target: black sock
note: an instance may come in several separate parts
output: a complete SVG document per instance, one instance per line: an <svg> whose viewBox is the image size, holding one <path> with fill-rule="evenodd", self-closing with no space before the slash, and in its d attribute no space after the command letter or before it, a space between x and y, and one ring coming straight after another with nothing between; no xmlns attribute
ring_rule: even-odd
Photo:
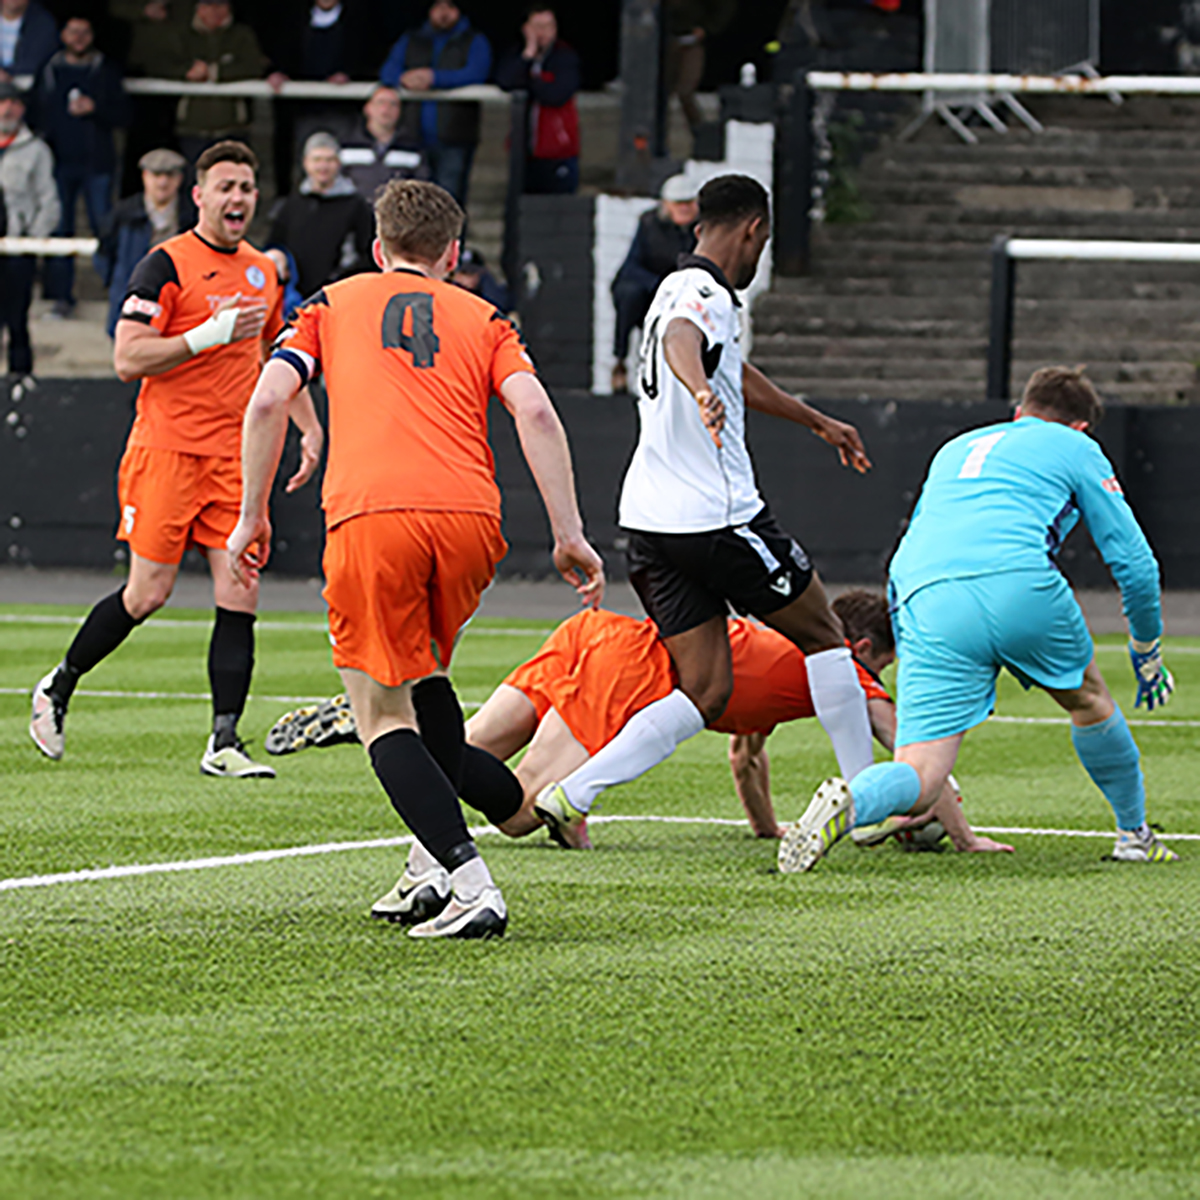
<svg viewBox="0 0 1200 1200"><path fill-rule="evenodd" d="M80 677L114 651L140 622L130 616L123 604L123 588L99 601L92 609L72 641L49 689L52 694L65 705L69 700Z"/></svg>
<svg viewBox="0 0 1200 1200"><path fill-rule="evenodd" d="M213 702L214 732L221 740L214 748L219 749L236 742L236 724L242 713L249 690L254 663L254 614L235 611L218 607L209 648L208 669Z"/></svg>
<svg viewBox="0 0 1200 1200"><path fill-rule="evenodd" d="M444 773L436 763L419 735L413 730L401 729L389 732L375 739L370 746L369 753L376 773L398 814L412 832L446 870L452 871L479 854L468 832L459 802Z"/></svg>
<svg viewBox="0 0 1200 1200"><path fill-rule="evenodd" d="M514 773L501 761L489 752L467 744L463 752L463 775L460 794L465 802L480 812L494 825L499 825L513 816L520 810L523 802L523 788Z"/></svg>
<svg viewBox="0 0 1200 1200"><path fill-rule="evenodd" d="M454 789L456 796L461 793L463 770L464 726L462 710L450 680L443 676L434 676L418 682L412 689L412 699L420 734L431 756L443 771Z"/></svg>

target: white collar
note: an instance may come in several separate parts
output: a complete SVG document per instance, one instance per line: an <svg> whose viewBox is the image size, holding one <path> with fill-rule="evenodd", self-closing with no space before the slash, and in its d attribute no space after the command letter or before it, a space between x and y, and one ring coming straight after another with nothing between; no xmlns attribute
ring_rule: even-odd
<svg viewBox="0 0 1200 1200"><path fill-rule="evenodd" d="M314 4L310 11L310 26L319 29L328 28L337 22L342 13L342 4L340 3L331 9L325 10Z"/></svg>

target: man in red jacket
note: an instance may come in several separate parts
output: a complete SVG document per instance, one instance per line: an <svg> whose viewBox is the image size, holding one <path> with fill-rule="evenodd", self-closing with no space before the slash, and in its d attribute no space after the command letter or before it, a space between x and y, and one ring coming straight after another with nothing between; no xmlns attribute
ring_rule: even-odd
<svg viewBox="0 0 1200 1200"><path fill-rule="evenodd" d="M581 82L579 56L569 45L558 38L558 25L553 7L535 2L529 8L522 29L524 45L509 52L496 68L496 81L507 91L525 90L530 98L529 125L525 170L525 192L532 194L573 194L578 186L579 125L575 97Z"/></svg>

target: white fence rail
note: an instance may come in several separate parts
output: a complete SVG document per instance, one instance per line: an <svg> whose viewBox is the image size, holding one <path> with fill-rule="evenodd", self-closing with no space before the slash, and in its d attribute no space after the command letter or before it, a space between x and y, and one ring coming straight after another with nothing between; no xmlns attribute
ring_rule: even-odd
<svg viewBox="0 0 1200 1200"><path fill-rule="evenodd" d="M96 253L98 246L97 238L37 237L0 237L0 255L34 255L46 257L69 257L73 256L88 257Z"/></svg>

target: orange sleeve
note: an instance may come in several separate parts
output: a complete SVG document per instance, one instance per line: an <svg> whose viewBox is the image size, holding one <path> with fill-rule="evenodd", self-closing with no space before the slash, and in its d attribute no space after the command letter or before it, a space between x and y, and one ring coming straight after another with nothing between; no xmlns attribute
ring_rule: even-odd
<svg viewBox="0 0 1200 1200"><path fill-rule="evenodd" d="M535 372L534 364L517 329L511 320L497 310L491 319L491 327L494 332L494 338L491 371L491 384L493 392L498 394L501 386L508 377L519 372Z"/></svg>
<svg viewBox="0 0 1200 1200"><path fill-rule="evenodd" d="M859 663L855 659L855 665L860 682L866 695L867 700L880 699L892 702L892 697L877 679Z"/></svg>
<svg viewBox="0 0 1200 1200"><path fill-rule="evenodd" d="M322 357L321 348L321 313L328 306L323 302L309 302L297 311L290 326L278 337L272 357L288 363L301 376L302 386L309 384L320 374Z"/></svg>

